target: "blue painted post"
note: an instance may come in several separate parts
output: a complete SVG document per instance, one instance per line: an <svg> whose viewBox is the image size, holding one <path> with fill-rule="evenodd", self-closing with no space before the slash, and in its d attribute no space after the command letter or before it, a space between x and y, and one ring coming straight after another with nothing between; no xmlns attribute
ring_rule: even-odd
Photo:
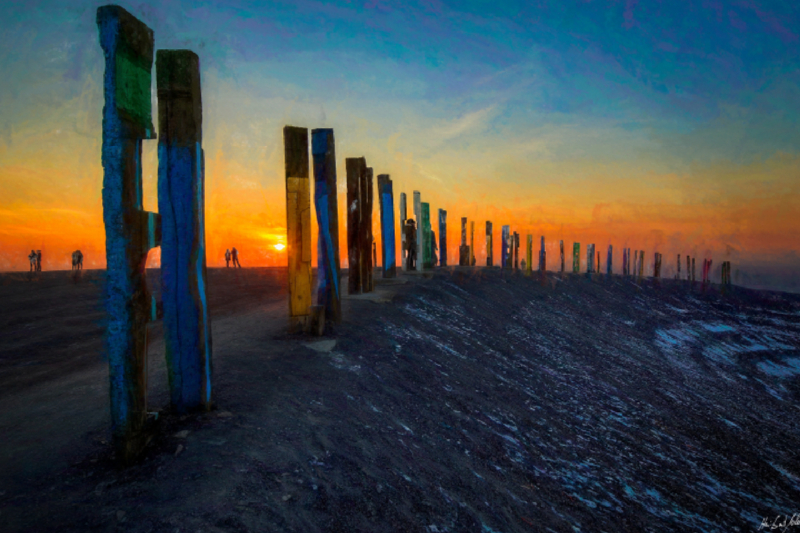
<svg viewBox="0 0 800 533"><path fill-rule="evenodd" d="M153 59L153 31L121 7L108 5L97 9L97 24L105 61L103 122L102 126L103 212L106 240L107 276L105 300L107 319L105 346L109 363L110 397L112 436L119 461L128 462L140 452L145 443L143 432L146 415L146 390L147 323L155 318L155 301L146 286L145 267L148 251L161 243L160 215L142 210L142 140L156 138L152 122L151 95L151 75Z"/></svg>
<svg viewBox="0 0 800 533"><path fill-rule="evenodd" d="M511 253L510 240L510 226L505 225L501 227L502 229L501 258L501 266L503 269L507 269L511 268L510 251Z"/></svg>
<svg viewBox="0 0 800 533"><path fill-rule="evenodd" d="M211 408L211 382L212 364L211 334L207 298L207 284L204 217L204 169L202 143L202 112L199 57L189 50L158 50L156 61L159 117L159 154L158 200L162 221L161 269L165 349L172 406L180 413L199 407Z"/></svg>
<svg viewBox="0 0 800 533"><path fill-rule="evenodd" d="M612 272L612 260L613 254L612 256L613 249L612 245L609 245L607 257L607 275L611 276Z"/></svg>
<svg viewBox="0 0 800 533"><path fill-rule="evenodd" d="M446 222L447 212L442 209L438 209L439 221L439 262L441 267L447 267L447 250L446 227Z"/></svg>
<svg viewBox="0 0 800 533"><path fill-rule="evenodd" d="M382 242L382 278L392 278L396 277L395 240L394 212L393 195L393 186L389 174L382 174L378 176L378 183L380 199L381 232Z"/></svg>
<svg viewBox="0 0 800 533"><path fill-rule="evenodd" d="M323 306L326 320L338 324L341 319L340 264L338 221L337 181L334 134L333 129L313 129L312 134L312 150L315 186L315 208L318 225L318 264L317 277L318 281L317 304Z"/></svg>

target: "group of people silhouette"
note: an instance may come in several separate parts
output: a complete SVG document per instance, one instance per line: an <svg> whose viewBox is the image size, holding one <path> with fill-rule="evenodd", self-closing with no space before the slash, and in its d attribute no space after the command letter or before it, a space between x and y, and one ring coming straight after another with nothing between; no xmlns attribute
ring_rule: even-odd
<svg viewBox="0 0 800 533"><path fill-rule="evenodd" d="M230 267L230 262L233 261L234 268L241 268L241 264L239 262L237 249L235 247L231 249L226 249L225 256L226 263L226 267Z"/></svg>
<svg viewBox="0 0 800 533"><path fill-rule="evenodd" d="M41 261L42 255L41 250L32 250L28 257L30 264L30 272L35 272L33 271L40 272L41 270Z"/></svg>

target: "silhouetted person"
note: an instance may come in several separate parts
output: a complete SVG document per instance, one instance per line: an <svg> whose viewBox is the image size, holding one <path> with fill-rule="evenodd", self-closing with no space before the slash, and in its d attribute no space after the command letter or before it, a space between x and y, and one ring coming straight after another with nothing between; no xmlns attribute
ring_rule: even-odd
<svg viewBox="0 0 800 533"><path fill-rule="evenodd" d="M30 265L30 272L32 272L38 270L37 265L37 257L38 257L35 251L31 249L31 252L28 257Z"/></svg>
<svg viewBox="0 0 800 533"><path fill-rule="evenodd" d="M236 248L234 246L231 251L231 258L233 262L234 267L238 267L241 268L238 257L238 252Z"/></svg>
<svg viewBox="0 0 800 533"><path fill-rule="evenodd" d="M229 249L226 249L225 254L226 267L227 269L230 265L231 257L231 253Z"/></svg>
<svg viewBox="0 0 800 533"><path fill-rule="evenodd" d="M83 264L83 256L82 251L78 250L72 253L72 270L82 270Z"/></svg>
<svg viewBox="0 0 800 533"><path fill-rule="evenodd" d="M42 269L42 255L41 250L37 250L36 253L37 257L36 262L37 271L41 271Z"/></svg>
<svg viewBox="0 0 800 533"><path fill-rule="evenodd" d="M414 219L408 219L406 223L405 232L406 240L405 238L406 248L406 270L415 270L416 266L416 251L417 247L416 240L416 225Z"/></svg>

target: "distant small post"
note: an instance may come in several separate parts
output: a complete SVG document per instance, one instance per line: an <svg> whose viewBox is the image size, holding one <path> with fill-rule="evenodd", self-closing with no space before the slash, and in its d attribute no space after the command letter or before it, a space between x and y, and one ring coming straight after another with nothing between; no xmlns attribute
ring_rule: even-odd
<svg viewBox="0 0 800 533"><path fill-rule="evenodd" d="M393 191L393 184L388 174L378 175L378 183L380 199L380 205L382 253L382 278L392 278L396 277L395 241L394 222Z"/></svg>
<svg viewBox="0 0 800 533"><path fill-rule="evenodd" d="M541 236L540 250L539 255L539 272L544 273L546 270L546 256L545 241L545 237Z"/></svg>
<svg viewBox="0 0 800 533"><path fill-rule="evenodd" d="M407 202L406 193L401 192L400 197L399 210L400 208L400 225L401 247L401 266L404 271L407 270L406 259L406 252L407 248L406 243L406 230L407 208Z"/></svg>
<svg viewBox="0 0 800 533"><path fill-rule="evenodd" d="M644 258L645 254L644 250L640 250L639 265L639 275L640 281L644 276Z"/></svg>
<svg viewBox="0 0 800 533"><path fill-rule="evenodd" d="M532 272L532 267L533 235L526 235L526 264L525 271L526 275L530 275Z"/></svg>
<svg viewBox="0 0 800 533"><path fill-rule="evenodd" d="M474 266L476 262L475 258L474 237L474 221L470 221L470 238L469 251L470 249L469 256L469 265Z"/></svg>
<svg viewBox="0 0 800 533"><path fill-rule="evenodd" d="M371 292L373 289L373 276L374 272L373 263L373 234L372 225L373 203L373 187L374 175L372 167L362 168L361 177L361 214L359 222L359 227L360 235L359 244L361 251L361 274L362 292Z"/></svg>
<svg viewBox="0 0 800 533"><path fill-rule="evenodd" d="M461 221L461 244L459 248L459 266L469 266L469 247L467 244L467 218L462 216Z"/></svg>
<svg viewBox="0 0 800 533"><path fill-rule="evenodd" d="M561 274L563 274L565 270L565 258L564 241L560 239L560 270Z"/></svg>
<svg viewBox="0 0 800 533"><path fill-rule="evenodd" d="M612 245L609 245L608 249L607 262L607 274L608 276L612 275L612 267L613 249Z"/></svg>
<svg viewBox="0 0 800 533"><path fill-rule="evenodd" d="M441 267L447 267L447 249L446 226L446 222L447 212L442 209L438 209L439 221L439 263Z"/></svg>
<svg viewBox="0 0 800 533"><path fill-rule="evenodd" d="M366 162L363 158L346 158L347 198L347 230L348 252L348 294L358 294L362 290L361 267L362 263L360 241L361 232L359 226L362 208L361 187L361 174L366 168Z"/></svg>
<svg viewBox="0 0 800 533"><path fill-rule="evenodd" d="M433 246L432 233L430 217L430 203L425 202L421 204L421 209L423 232L423 245L422 268L425 269L430 269L434 267L432 254Z"/></svg>
<svg viewBox="0 0 800 533"><path fill-rule="evenodd" d="M417 257L416 270L421 271L424 267L424 242L422 218L421 207L421 195L419 191L414 191L413 193L414 213L416 221Z"/></svg>
<svg viewBox="0 0 800 533"><path fill-rule="evenodd" d="M501 235L502 242L501 243L501 268L506 269L510 269L512 264L513 258L509 260L509 256L511 253L510 238L511 240L510 231L510 226L504 224L501 229L502 230Z"/></svg>
<svg viewBox="0 0 800 533"><path fill-rule="evenodd" d="M492 224L490 221L486 221L486 239L487 261L487 266L492 268L493 264L493 245Z"/></svg>
<svg viewBox="0 0 800 533"><path fill-rule="evenodd" d="M580 243L575 242L573 245L573 261L572 265L574 274L578 274L580 265Z"/></svg>
<svg viewBox="0 0 800 533"><path fill-rule="evenodd" d="M519 235L516 231L513 234L514 259L514 270L519 270Z"/></svg>

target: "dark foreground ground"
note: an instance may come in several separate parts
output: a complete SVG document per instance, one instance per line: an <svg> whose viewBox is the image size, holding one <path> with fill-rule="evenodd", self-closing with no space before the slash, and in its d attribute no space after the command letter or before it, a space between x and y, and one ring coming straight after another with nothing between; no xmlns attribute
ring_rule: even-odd
<svg viewBox="0 0 800 533"><path fill-rule="evenodd" d="M160 418L161 431L138 466L118 471L108 442L107 368L102 360L102 273L86 272L79 283L71 283L68 273L46 273L31 282L20 275L0 276L0 531L131 531L136 532L331 531L508 532L515 531L757 531L763 520L800 512L800 411L800 296L737 289L725 294L674 281L636 283L620 277L550 276L547 282L492 270L450 269L429 277L403 276L404 284L381 284L373 298L347 299L344 304L345 322L324 340L285 336L285 271L276 269L210 270L216 411L179 418L164 412ZM150 398L154 411L168 402L160 326L154 326L150 351Z"/></svg>

